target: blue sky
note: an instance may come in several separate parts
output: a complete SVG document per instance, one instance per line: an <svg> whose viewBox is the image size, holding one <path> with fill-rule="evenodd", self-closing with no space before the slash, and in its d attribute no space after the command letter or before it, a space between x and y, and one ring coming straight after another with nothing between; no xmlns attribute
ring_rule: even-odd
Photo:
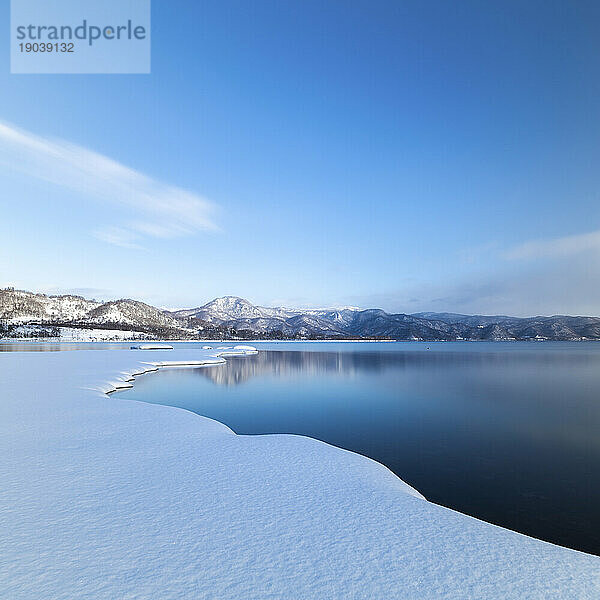
<svg viewBox="0 0 600 600"><path fill-rule="evenodd" d="M259 304L379 306L389 311L412 312L423 310L513 314L600 313L600 5L595 2L212 2L154 1L152 7L152 75L9 75L9 26L2 27L0 83L0 284L47 292L75 291L97 298L132 297L165 307L196 306L223 294L239 295ZM2 0L3 22L8 23L9 2Z"/></svg>

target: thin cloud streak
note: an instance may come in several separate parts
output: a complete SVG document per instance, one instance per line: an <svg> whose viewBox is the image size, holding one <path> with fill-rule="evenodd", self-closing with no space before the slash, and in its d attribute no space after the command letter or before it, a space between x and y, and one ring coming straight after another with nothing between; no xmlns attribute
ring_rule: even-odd
<svg viewBox="0 0 600 600"><path fill-rule="evenodd" d="M139 246L135 240L145 236L165 239L195 234L200 231L219 231L218 227L214 221L215 206L203 197L178 187L167 184L126 166L108 157L67 141L45 138L0 122L0 165L34 178L63 187L107 204L119 205L135 212L136 218L126 223L104 227L94 233L95 237L109 243L124 247L134 248Z"/></svg>
<svg viewBox="0 0 600 600"><path fill-rule="evenodd" d="M505 254L505 258L512 260L531 260L543 258L558 258L571 256L585 252L597 250L600 251L600 230L591 232L551 239L529 241L518 245L508 250Z"/></svg>
<svg viewBox="0 0 600 600"><path fill-rule="evenodd" d="M104 229L100 229L93 232L94 237L95 237L101 241L120 247L134 249L145 249L139 244L135 242L139 237L135 232L119 227L109 227Z"/></svg>

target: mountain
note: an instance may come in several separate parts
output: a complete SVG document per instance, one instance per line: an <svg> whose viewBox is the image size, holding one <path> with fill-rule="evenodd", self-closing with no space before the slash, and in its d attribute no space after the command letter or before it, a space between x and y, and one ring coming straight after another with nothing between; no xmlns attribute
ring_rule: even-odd
<svg viewBox="0 0 600 600"><path fill-rule="evenodd" d="M151 333L161 333L167 335L185 332L181 321L172 317L161 310L138 301L126 299L103 303L72 295L50 296L7 288L0 291L0 324L6 330L23 325L36 325L42 329L47 326L80 327L78 328L132 330Z"/></svg>
<svg viewBox="0 0 600 600"><path fill-rule="evenodd" d="M493 316L469 315L454 313L452 313L418 312L420 313L413 313L412 316L425 319L431 319L444 322L450 324L460 323L476 327L480 325L487 325L501 323L512 322L520 319L507 316Z"/></svg>
<svg viewBox="0 0 600 600"><path fill-rule="evenodd" d="M556 315L552 316L521 317L499 316L465 315L450 313L417 313L413 316L421 318L431 318L454 326L465 325L472 329L479 329L481 333L481 339L538 339L561 340L600 339L600 318L596 317ZM471 339L479 339L475 334L471 332Z"/></svg>
<svg viewBox="0 0 600 600"><path fill-rule="evenodd" d="M249 302L241 298L230 296L217 298L206 304L198 308L177 311L171 313L172 316L180 318L187 318L191 317L209 322L218 323L240 319L254 319L266 316L260 309Z"/></svg>
<svg viewBox="0 0 600 600"><path fill-rule="evenodd" d="M243 336L266 336L285 338L375 338L386 339L440 341L461 340L565 340L600 339L600 317L573 317L561 316L522 318L506 316L489 316L426 312L411 314L391 314L379 309L362 310L355 308L333 309L306 309L272 308L256 306L243 298L226 296L193 309L177 311L169 314L180 319L194 319L226 328Z"/></svg>
<svg viewBox="0 0 600 600"><path fill-rule="evenodd" d="M309 337L315 335L337 337L343 337L348 333L343 326L344 320L340 313L335 311L308 309L269 308L256 306L242 298L231 296L226 296L214 300L198 308L171 312L172 317L183 319L193 319L239 331L246 331L258 333L278 333L282 337Z"/></svg>
<svg viewBox="0 0 600 600"><path fill-rule="evenodd" d="M64 320L71 321L83 318L92 310L98 307L100 303L77 296L70 295L56 296L49 296L7 288L0 290L0 320L9 320L13 323L37 321L50 322L54 320Z"/></svg>
<svg viewBox="0 0 600 600"><path fill-rule="evenodd" d="M141 328L164 328L181 329L181 322L157 308L151 306L138 301L126 299L108 302L100 305L90 311L83 320L88 324L107 325L123 325Z"/></svg>
<svg viewBox="0 0 600 600"><path fill-rule="evenodd" d="M442 341L465 340L600 340L600 317L554 315L524 318L505 316L465 315L454 313L439 313L391 314L379 309L344 308L340 309L305 309L260 307L240 297L228 296L218 298L196 308L173 311L165 311L135 300L123 299L103 303L73 295L49 296L8 288L0 291L0 333L4 336L19 336L27 328L27 335L49 335L48 327L106 329L141 332L155 337L193 339L253 338L278 339L376 339Z"/></svg>

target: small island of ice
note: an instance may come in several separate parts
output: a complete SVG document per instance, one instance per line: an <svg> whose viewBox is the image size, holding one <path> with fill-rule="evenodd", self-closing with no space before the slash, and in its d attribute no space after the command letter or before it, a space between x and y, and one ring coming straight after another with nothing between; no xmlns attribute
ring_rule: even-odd
<svg viewBox="0 0 600 600"><path fill-rule="evenodd" d="M162 344L142 344L138 346L132 346L131 349L148 350L173 350L173 346L172 345Z"/></svg>

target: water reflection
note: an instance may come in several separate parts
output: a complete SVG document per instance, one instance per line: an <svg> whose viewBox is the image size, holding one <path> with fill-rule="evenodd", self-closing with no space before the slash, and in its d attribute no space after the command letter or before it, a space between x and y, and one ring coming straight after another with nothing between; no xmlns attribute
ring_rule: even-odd
<svg viewBox="0 0 600 600"><path fill-rule="evenodd" d="M215 384L228 386L242 384L252 377L269 375L283 377L301 373L306 375L335 374L350 376L359 373L377 373L390 369L453 369L459 366L474 368L485 366L517 366L526 364L547 367L554 365L564 366L568 365L579 366L590 364L600 366L600 353L567 353L561 354L543 353L467 352L376 352L344 352L284 351L262 351L250 360L243 358L228 359L229 363L227 368L220 369L196 370L196 374L209 379Z"/></svg>
<svg viewBox="0 0 600 600"><path fill-rule="evenodd" d="M600 486L597 475L600 462L600 345L584 347L574 344L559 351L548 345L493 352L486 346L471 345L468 351L354 351L333 352L284 350L275 352L265 351L256 356L229 360L225 366L208 369L166 371L137 379L134 389L123 393L123 397L175 405L220 420L239 433L296 433L314 437L371 457L383 463L433 501L543 539L600 554Z"/></svg>

